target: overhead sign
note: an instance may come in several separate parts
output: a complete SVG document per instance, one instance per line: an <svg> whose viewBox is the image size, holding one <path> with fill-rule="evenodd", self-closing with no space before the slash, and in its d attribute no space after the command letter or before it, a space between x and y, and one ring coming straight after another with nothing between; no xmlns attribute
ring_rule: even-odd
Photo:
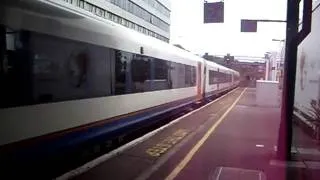
<svg viewBox="0 0 320 180"><path fill-rule="evenodd" d="M223 23L224 21L224 2L214 2L210 3L204 3L204 23Z"/></svg>
<svg viewBox="0 0 320 180"><path fill-rule="evenodd" d="M255 20L243 20L242 18L241 23L241 32L257 32L257 21Z"/></svg>

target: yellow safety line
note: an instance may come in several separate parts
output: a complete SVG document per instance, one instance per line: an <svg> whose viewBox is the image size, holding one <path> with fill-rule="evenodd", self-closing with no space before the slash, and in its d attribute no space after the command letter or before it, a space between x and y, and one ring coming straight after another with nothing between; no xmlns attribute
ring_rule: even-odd
<svg viewBox="0 0 320 180"><path fill-rule="evenodd" d="M219 119L216 123L213 124L213 125L206 133L188 153L184 158L166 178L166 180L173 180L182 170L185 167L195 154L201 147L204 143L215 130L217 127L224 119L229 113L236 104L240 99L246 90L248 88L245 88L239 96L234 102L227 110Z"/></svg>

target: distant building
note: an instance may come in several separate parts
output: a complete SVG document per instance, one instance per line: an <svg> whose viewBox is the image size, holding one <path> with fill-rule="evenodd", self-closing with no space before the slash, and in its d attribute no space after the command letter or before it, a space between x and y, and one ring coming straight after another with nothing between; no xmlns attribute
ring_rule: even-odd
<svg viewBox="0 0 320 180"><path fill-rule="evenodd" d="M149 36L159 39L166 42L169 42L170 36L170 0L56 0L55 4L56 3L66 6L71 6L85 10L90 12L97 16L107 19Z"/></svg>
<svg viewBox="0 0 320 180"><path fill-rule="evenodd" d="M216 56L211 55L207 53L205 53L202 57L207 60L210 61L211 61L224 66L226 65L226 61L225 63L224 58Z"/></svg>
<svg viewBox="0 0 320 180"><path fill-rule="evenodd" d="M221 65L229 68L234 69L234 65L235 67L238 61L234 59L234 57L229 54L225 55L227 56L222 57L210 55L207 53L205 53L202 57L207 60L210 61L214 62Z"/></svg>

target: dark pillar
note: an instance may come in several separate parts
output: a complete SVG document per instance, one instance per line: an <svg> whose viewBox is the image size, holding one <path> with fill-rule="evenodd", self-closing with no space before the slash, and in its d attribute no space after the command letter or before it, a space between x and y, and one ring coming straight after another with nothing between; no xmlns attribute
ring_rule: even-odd
<svg viewBox="0 0 320 180"><path fill-rule="evenodd" d="M292 121L294 98L295 86L296 66L297 58L298 34L299 12L299 0L287 0L287 26L286 43L286 47L284 67L284 80L282 97L281 114L281 121L279 130L278 147L277 155L280 160L290 160L291 158L292 131Z"/></svg>

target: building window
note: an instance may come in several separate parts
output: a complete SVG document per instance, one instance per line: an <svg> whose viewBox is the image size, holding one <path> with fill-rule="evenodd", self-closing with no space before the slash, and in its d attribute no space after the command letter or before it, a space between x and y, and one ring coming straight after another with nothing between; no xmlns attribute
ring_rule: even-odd
<svg viewBox="0 0 320 180"><path fill-rule="evenodd" d="M155 0L144 0L148 5L158 10L159 12L168 17L170 17L170 12L167 8L157 1Z"/></svg>
<svg viewBox="0 0 320 180"><path fill-rule="evenodd" d="M129 28L130 28L130 23L129 25L130 22L126 20L125 21L125 26Z"/></svg>
<svg viewBox="0 0 320 180"><path fill-rule="evenodd" d="M129 4L129 12L133 13L134 11L133 3L129 1L128 6Z"/></svg>
<svg viewBox="0 0 320 180"><path fill-rule="evenodd" d="M122 18L118 16L116 16L116 21L119 25L121 22L121 20Z"/></svg>
<svg viewBox="0 0 320 180"><path fill-rule="evenodd" d="M81 8L84 8L84 4L85 4L84 0L79 0L79 5L77 5Z"/></svg>
<svg viewBox="0 0 320 180"><path fill-rule="evenodd" d="M170 41L168 39L149 30L127 20L109 12L101 8L96 6L89 3L84 0L78 0L76 4L75 5L98 16L103 17L117 23L135 30L139 32L143 33L161 40L166 42ZM110 2L116 5L118 5L130 11L134 14L139 14L139 16L143 19L160 28L169 30L169 25L163 22L158 18L152 15L151 14L140 7L127 0L107 0ZM72 1L64 0L67 2L72 3ZM135 12L133 11L136 10Z"/></svg>
<svg viewBox="0 0 320 180"><path fill-rule="evenodd" d="M63 0L66 2L72 4L72 0Z"/></svg>
<svg viewBox="0 0 320 180"><path fill-rule="evenodd" d="M131 28L134 29L135 29L136 25L133 23L131 23Z"/></svg>
<svg viewBox="0 0 320 180"><path fill-rule="evenodd" d="M109 17L110 13L106 11L105 10L104 17L105 19L109 19Z"/></svg>
<svg viewBox="0 0 320 180"><path fill-rule="evenodd" d="M122 18L119 20L121 21L121 25L126 26L126 20Z"/></svg>
<svg viewBox="0 0 320 180"><path fill-rule="evenodd" d="M112 3L123 9L128 11L129 12L154 25L165 31L169 31L169 24L166 23L157 17L153 15L147 11L143 9L139 6L127 0L122 0L124 1L128 1L128 2L125 6L124 3L121 3L120 0L115 0L117 1L111 1L111 3Z"/></svg>

